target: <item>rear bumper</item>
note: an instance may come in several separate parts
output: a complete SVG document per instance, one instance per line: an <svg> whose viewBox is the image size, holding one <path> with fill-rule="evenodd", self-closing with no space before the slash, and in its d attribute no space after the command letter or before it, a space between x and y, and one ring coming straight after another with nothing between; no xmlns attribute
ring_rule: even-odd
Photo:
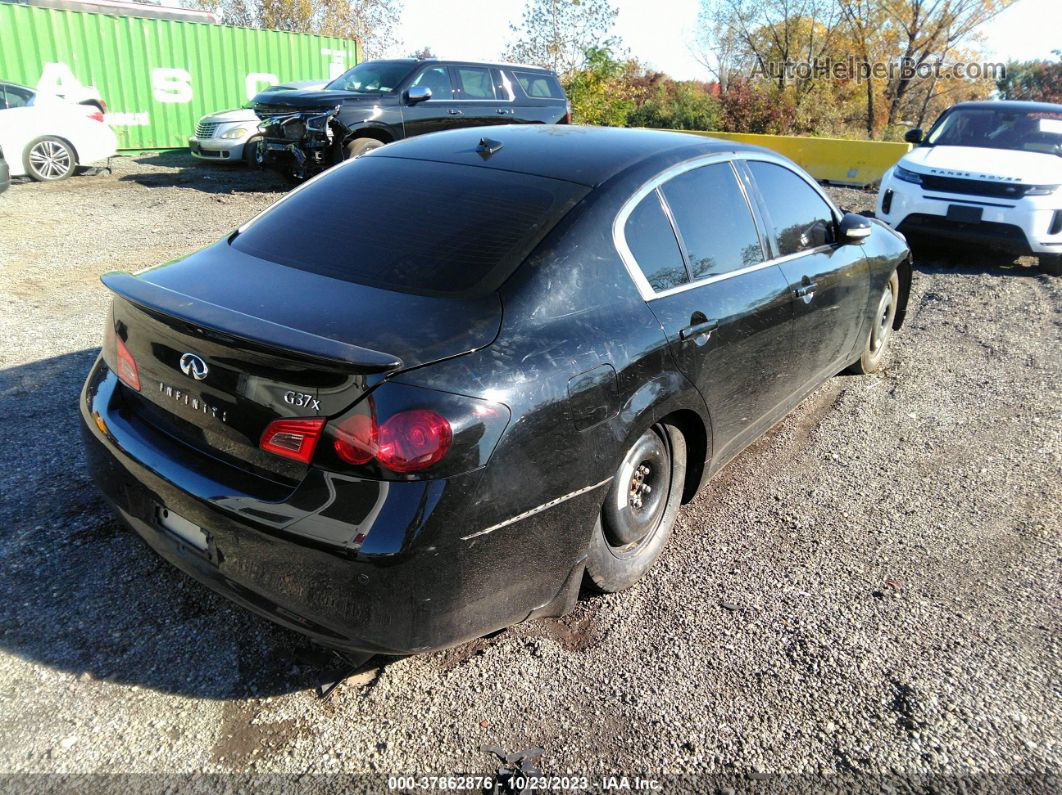
<svg viewBox="0 0 1062 795"><path fill-rule="evenodd" d="M9 168L5 160L0 160L0 194L7 190L10 184L10 177Z"/></svg>
<svg viewBox="0 0 1062 795"><path fill-rule="evenodd" d="M481 527L469 508L476 475L443 481L381 483L347 478L299 487L284 500L263 501L210 478L207 466L196 468L172 455L122 407L119 384L102 360L97 360L81 394L80 406L87 461L92 478L123 519L156 552L179 569L247 609L331 647L377 653L408 654L460 643L534 616L564 613L576 596L592 522L600 506L600 488L497 530L470 538ZM162 527L156 517L161 506L200 526L209 538L206 550L197 550ZM367 533L366 542L357 550L349 543L350 533ZM366 511L363 497L368 489L378 496Z"/></svg>

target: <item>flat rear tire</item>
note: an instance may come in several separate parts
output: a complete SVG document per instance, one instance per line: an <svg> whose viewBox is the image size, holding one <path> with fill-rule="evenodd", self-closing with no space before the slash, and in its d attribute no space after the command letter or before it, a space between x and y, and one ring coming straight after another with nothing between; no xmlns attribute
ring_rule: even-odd
<svg viewBox="0 0 1062 795"><path fill-rule="evenodd" d="M594 529L587 557L586 572L589 584L599 592L610 593L626 589L641 579L660 555L676 523L685 481L687 451L684 437L678 428L667 423L658 423L649 428L631 444L614 476Z"/></svg>

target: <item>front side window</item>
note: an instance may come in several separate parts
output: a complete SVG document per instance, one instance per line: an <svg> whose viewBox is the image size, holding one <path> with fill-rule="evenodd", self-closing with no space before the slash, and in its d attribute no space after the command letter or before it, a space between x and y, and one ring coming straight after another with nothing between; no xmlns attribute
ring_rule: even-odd
<svg viewBox="0 0 1062 795"><path fill-rule="evenodd" d="M748 166L758 186L772 224L780 257L813 249L833 242L834 217L830 206L808 183L789 169L777 164L762 161L750 160Z"/></svg>
<svg viewBox="0 0 1062 795"><path fill-rule="evenodd" d="M393 93L401 82L412 70L415 64L401 61L368 61L354 67L328 84L326 89L347 91L366 94L382 94Z"/></svg>
<svg viewBox="0 0 1062 795"><path fill-rule="evenodd" d="M680 174L663 185L661 191L671 210L688 257L692 278L696 280L741 269L763 261L763 253L753 218L730 163L717 163L700 167Z"/></svg>
<svg viewBox="0 0 1062 795"><path fill-rule="evenodd" d="M458 83L458 98L470 100L479 99L495 99L494 90L489 70L485 68L469 67L456 67Z"/></svg>
<svg viewBox="0 0 1062 795"><path fill-rule="evenodd" d="M658 191L654 190L641 200L628 217L624 229L624 237L631 252L640 269L654 291L658 292L681 285L689 280L679 247L672 226L663 209Z"/></svg>
<svg viewBox="0 0 1062 795"><path fill-rule="evenodd" d="M426 69L417 76L412 83L410 87L422 86L430 89L434 100L453 98L453 91L448 68L444 66L433 66Z"/></svg>

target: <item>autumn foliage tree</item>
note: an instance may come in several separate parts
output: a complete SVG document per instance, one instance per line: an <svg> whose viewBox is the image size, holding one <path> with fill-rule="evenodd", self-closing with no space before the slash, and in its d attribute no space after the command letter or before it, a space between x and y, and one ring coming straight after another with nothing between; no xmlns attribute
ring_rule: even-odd
<svg viewBox="0 0 1062 795"><path fill-rule="evenodd" d="M777 0L768 4L757 0L702 0L696 49L702 62L720 78L724 116L729 124L754 124L760 127L782 127L785 132L829 135L898 136L905 126L926 124L944 108L959 100L989 96L994 87L995 75L963 76L956 65L978 59L977 30L1016 0ZM839 62L851 67L844 75L824 70ZM767 112L772 104L787 111L781 121Z"/></svg>
<svg viewBox="0 0 1062 795"><path fill-rule="evenodd" d="M190 6L212 11L226 24L286 31L318 34L359 40L361 46L361 59L379 57L393 44L396 25L402 10L403 0L186 0Z"/></svg>

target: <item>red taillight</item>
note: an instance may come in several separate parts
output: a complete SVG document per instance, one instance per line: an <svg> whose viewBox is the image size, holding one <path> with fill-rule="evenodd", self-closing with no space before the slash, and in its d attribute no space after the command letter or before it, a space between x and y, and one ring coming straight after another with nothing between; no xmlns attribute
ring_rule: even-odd
<svg viewBox="0 0 1062 795"><path fill-rule="evenodd" d="M450 422L437 413L427 409L416 409L396 413L378 427L372 415L355 415L346 419L335 427L334 449L340 458L353 465L364 465L374 460L382 467L397 473L411 473L427 469L440 461L451 447L453 434Z"/></svg>
<svg viewBox="0 0 1062 795"><path fill-rule="evenodd" d="M571 103L569 99L566 103L566 109L565 124L571 124L572 116L572 112Z"/></svg>
<svg viewBox="0 0 1062 795"><path fill-rule="evenodd" d="M87 114L87 118L103 123L104 121L104 115L102 111L98 109L94 109Z"/></svg>
<svg viewBox="0 0 1062 795"><path fill-rule="evenodd" d="M140 384L137 365L133 357L128 350L122 339L115 334L116 346L116 373L119 379L128 386L136 391L140 391Z"/></svg>
<svg viewBox="0 0 1062 795"><path fill-rule="evenodd" d="M374 418L368 415L354 415L344 420L336 426L335 431L334 448L338 456L343 460L353 465L365 465L374 459L377 446L377 428Z"/></svg>
<svg viewBox="0 0 1062 795"><path fill-rule="evenodd" d="M406 473L426 469L438 462L446 454L452 441L452 430L449 422L433 410L417 409L396 414L383 423L379 430L376 459L382 466L395 472Z"/></svg>
<svg viewBox="0 0 1062 795"><path fill-rule="evenodd" d="M261 435L260 448L265 451L303 463L309 463L312 457L327 418L318 417L314 418L284 419L273 421Z"/></svg>

